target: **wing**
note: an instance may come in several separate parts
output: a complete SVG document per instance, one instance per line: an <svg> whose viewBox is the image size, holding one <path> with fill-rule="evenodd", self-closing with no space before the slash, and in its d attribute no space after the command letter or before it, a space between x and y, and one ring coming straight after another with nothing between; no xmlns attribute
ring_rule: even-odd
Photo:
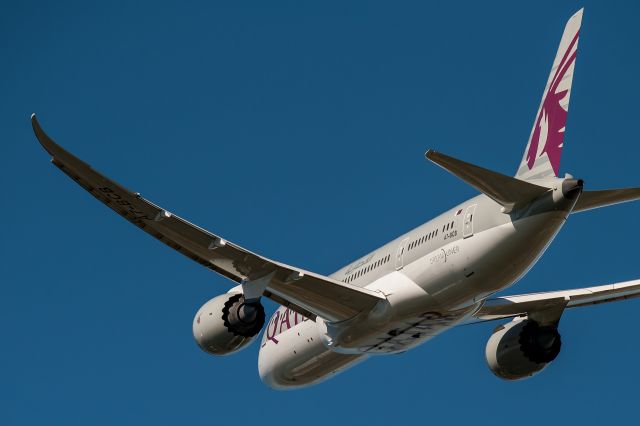
<svg viewBox="0 0 640 426"><path fill-rule="evenodd" d="M554 322L558 320L565 308L574 308L635 298L640 296L640 279L625 282L586 288L538 293L500 297L487 300L483 305L474 315L477 320L486 321L527 315L531 317L537 315L544 321Z"/></svg>
<svg viewBox="0 0 640 426"><path fill-rule="evenodd" d="M380 301L385 299L378 293L357 287L317 274L268 259L243 248L185 220L143 198L139 193L132 192L93 169L87 164L62 148L46 135L33 114L31 118L34 131L42 146L52 157L52 163L101 202L138 227L167 245L204 266L238 283L244 283L262 280L267 282L263 295L312 319L318 316L333 322L345 320L372 309Z"/></svg>

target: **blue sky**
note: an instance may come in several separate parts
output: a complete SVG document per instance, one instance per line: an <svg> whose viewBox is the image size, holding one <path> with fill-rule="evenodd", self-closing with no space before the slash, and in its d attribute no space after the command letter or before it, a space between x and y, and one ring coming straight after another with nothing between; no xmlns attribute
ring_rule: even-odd
<svg viewBox="0 0 640 426"><path fill-rule="evenodd" d="M328 273L470 196L476 192L423 158L428 147L507 174L516 172L565 21L583 5L585 10L561 169L585 180L588 189L640 185L637 171L640 56L637 5L618 2L397 2L243 2L239 4L208 2L20 2L5 6L0 17L2 166L2 255L0 423L69 425L148 424L363 424L540 422L621 423L635 417L639 373L636 300L567 312L562 320L563 350L554 365L530 380L508 384L495 378L484 365L484 345L496 323L461 327L403 355L373 359L319 386L296 392L275 392L262 385L257 374L257 345L231 357L213 358L198 350L191 335L191 321L200 304L228 288L231 283L148 237L92 198L52 166L33 136L28 117L33 111L53 138L102 172L176 213L254 251L320 273ZM637 278L638 203L573 216L539 263L509 292L520 293L595 285Z"/></svg>

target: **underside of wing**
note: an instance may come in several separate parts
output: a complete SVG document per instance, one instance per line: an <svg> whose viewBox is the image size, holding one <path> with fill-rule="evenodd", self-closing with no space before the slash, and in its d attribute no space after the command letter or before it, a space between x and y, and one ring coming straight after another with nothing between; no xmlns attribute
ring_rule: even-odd
<svg viewBox="0 0 640 426"><path fill-rule="evenodd" d="M51 162L101 202L138 227L167 245L204 266L240 284L263 282L261 294L311 319L319 316L331 322L347 320L361 313L370 311L383 297L378 293L357 287L317 274L274 261L254 253L183 219L145 199L138 193L132 192L98 172L54 142L42 129L34 114L31 119L35 135L52 158Z"/></svg>
<svg viewBox="0 0 640 426"><path fill-rule="evenodd" d="M640 279L624 282L585 288L528 294L500 297L487 300L475 314L476 320L485 321L523 316L539 316L550 321L557 320L565 309L580 307L635 298L640 296Z"/></svg>

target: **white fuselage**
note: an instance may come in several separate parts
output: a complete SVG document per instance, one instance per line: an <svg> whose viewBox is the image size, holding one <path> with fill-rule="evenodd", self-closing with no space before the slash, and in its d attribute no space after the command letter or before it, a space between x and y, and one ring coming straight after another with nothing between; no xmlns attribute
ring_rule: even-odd
<svg viewBox="0 0 640 426"><path fill-rule="evenodd" d="M564 223L572 204L555 193L517 213L504 214L499 205L483 195L470 199L336 272L332 278L383 293L387 299L387 305L363 318L357 317L339 324L329 324L318 317L315 322L281 306L271 318L265 329L259 355L259 372L262 379L269 386L280 389L298 387L314 384L348 368L372 355L399 353L417 346L438 334L470 317L488 296L513 284L533 266Z"/></svg>

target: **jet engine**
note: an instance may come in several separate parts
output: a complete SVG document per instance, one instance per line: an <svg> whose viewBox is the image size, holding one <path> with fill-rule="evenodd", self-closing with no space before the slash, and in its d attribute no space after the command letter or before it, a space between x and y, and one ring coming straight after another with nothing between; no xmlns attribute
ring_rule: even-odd
<svg viewBox="0 0 640 426"><path fill-rule="evenodd" d="M511 322L497 327L488 341L486 347L486 359L489 367L496 376L508 380L516 380L530 377L544 369L547 365L557 357L561 348L561 339L557 329L557 325L541 325L534 321L526 318L516 318Z"/></svg>
<svg viewBox="0 0 640 426"><path fill-rule="evenodd" d="M193 335L199 347L206 352L215 355L226 355L240 350L253 341L263 327L265 320L265 310L259 301L246 302L242 293L234 293L221 294L205 303L198 311L193 322Z"/></svg>

